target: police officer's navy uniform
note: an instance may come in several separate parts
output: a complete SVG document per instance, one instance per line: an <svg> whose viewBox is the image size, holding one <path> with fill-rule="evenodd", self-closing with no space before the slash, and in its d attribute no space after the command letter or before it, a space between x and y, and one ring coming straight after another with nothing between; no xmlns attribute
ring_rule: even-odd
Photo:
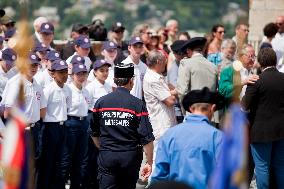
<svg viewBox="0 0 284 189"><path fill-rule="evenodd" d="M61 160L62 156L62 152L64 141L64 126L67 119L67 109L70 108L71 97L71 92L68 86L64 84L63 88L59 87L55 81L52 81L44 90L44 95L47 101L47 109L45 118L43 119L45 127L43 138L43 153L42 158L44 163L41 164L41 169L38 180L39 184L37 189L45 189L57 188L55 186L58 182L57 178L59 177L59 164ZM65 61L61 60L55 60L50 68L54 71L67 69L67 65Z"/></svg>
<svg viewBox="0 0 284 189"><path fill-rule="evenodd" d="M77 88L74 83L68 84L72 94L71 105L68 111L68 118L65 124L66 132L66 138L64 146L61 164L60 168L62 173L63 181L66 181L67 176L70 174L71 185L70 186L71 189L80 188L80 185L83 185L84 178L86 177L87 163L88 137L89 120L87 118L91 103L90 98L89 92L83 87L82 89ZM74 63L72 69L72 73L75 74L81 72L87 72L87 68L84 64ZM63 189L65 187L63 182Z"/></svg>
<svg viewBox="0 0 284 189"><path fill-rule="evenodd" d="M99 137L100 143L99 155L98 157L99 173L98 177L101 189L108 188L134 189L139 175L139 171L142 160L142 146L146 145L154 140L154 137L152 133L152 127L149 121L147 109L141 100L130 94L129 90L123 87L119 87L113 92L104 96L97 101L94 108L94 118L92 126L93 136ZM133 65L131 69L126 67L119 68L115 67L115 77L120 77L125 76L129 78L133 76L134 72ZM128 71L132 72L132 75L127 74Z"/></svg>

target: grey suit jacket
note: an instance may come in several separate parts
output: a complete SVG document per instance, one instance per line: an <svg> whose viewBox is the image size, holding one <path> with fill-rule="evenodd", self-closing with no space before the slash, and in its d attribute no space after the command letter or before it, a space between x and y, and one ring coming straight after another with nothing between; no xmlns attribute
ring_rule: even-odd
<svg viewBox="0 0 284 189"><path fill-rule="evenodd" d="M217 87L218 73L217 66L207 60L204 56L200 54L197 54L193 56L193 57L181 60L178 72L177 89L180 101L181 99L181 102L183 98L189 91L198 89L202 89L203 87L207 87L212 91L216 91Z"/></svg>

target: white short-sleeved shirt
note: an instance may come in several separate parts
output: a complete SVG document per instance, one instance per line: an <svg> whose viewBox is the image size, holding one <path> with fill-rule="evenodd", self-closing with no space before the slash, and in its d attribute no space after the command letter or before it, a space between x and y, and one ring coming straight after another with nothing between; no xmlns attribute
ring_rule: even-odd
<svg viewBox="0 0 284 189"><path fill-rule="evenodd" d="M47 105L46 99L44 98L43 91L40 85L34 80L31 82L25 79L22 75L19 74L12 78L8 81L4 91L5 91L5 97L2 102L5 106L5 108L10 108L16 105L17 105L17 100L19 92L20 82L22 79L24 86L25 106L24 113L27 118L28 123L34 123L40 120L40 109L45 108Z"/></svg>
<svg viewBox="0 0 284 189"><path fill-rule="evenodd" d="M89 93L84 87L81 89L79 89L72 83L68 85L70 89L72 94L71 105L69 109L68 110L68 115L71 116L84 117L88 115L88 110L94 108L92 107L91 106L91 101Z"/></svg>
<svg viewBox="0 0 284 189"><path fill-rule="evenodd" d="M91 103L91 109L93 108L97 100L101 97L107 94L112 92L112 87L106 82L103 84L101 84L95 77L95 80L87 84L86 88L88 91L90 95Z"/></svg>
<svg viewBox="0 0 284 189"><path fill-rule="evenodd" d="M41 72L37 72L37 73L34 77L37 82L43 89L53 81L53 80L52 76L48 73L48 69L45 69L45 70Z"/></svg>
<svg viewBox="0 0 284 189"><path fill-rule="evenodd" d="M114 66L110 66L112 67L109 67L109 73L107 78L105 82L106 82L111 86L116 88L117 86L114 82L113 77L114 79ZM87 79L87 83L89 83L95 80L94 70L92 69L89 74Z"/></svg>
<svg viewBox="0 0 284 189"><path fill-rule="evenodd" d="M84 63L89 73L92 63L92 62L88 56L85 56L84 59L85 59L85 63ZM77 52L73 52L75 53L69 57L66 61L67 64L69 65L70 64L72 59L74 55L78 55Z"/></svg>
<svg viewBox="0 0 284 189"><path fill-rule="evenodd" d="M67 119L67 109L70 108L71 104L72 95L71 91L67 85L66 84L62 87L64 88L59 87L55 81L52 81L44 90L44 95L47 101L47 110L46 115L43 121L46 122L55 122L66 121Z"/></svg>
<svg viewBox="0 0 284 189"><path fill-rule="evenodd" d="M143 91L142 87L143 85L143 81L145 73L146 73L147 65L140 60L138 64L134 64L134 76L135 74L134 81L134 85L131 91L130 92L132 95L140 99L142 99ZM124 60L121 62L124 64L134 63L130 56L129 56Z"/></svg>
<svg viewBox="0 0 284 189"><path fill-rule="evenodd" d="M7 81L16 75L18 72L16 67L11 68L8 72L4 72L4 71L0 65L0 96L2 96L2 94L6 85Z"/></svg>
<svg viewBox="0 0 284 189"><path fill-rule="evenodd" d="M143 87L144 91L144 96L146 104L147 109L149 113L149 116L155 138L157 140L165 133L167 129L177 124L174 110L174 106L170 107L169 107L164 103L162 101L171 96L170 91L166 82L164 76L161 75L155 72L150 69L147 69L144 79Z"/></svg>

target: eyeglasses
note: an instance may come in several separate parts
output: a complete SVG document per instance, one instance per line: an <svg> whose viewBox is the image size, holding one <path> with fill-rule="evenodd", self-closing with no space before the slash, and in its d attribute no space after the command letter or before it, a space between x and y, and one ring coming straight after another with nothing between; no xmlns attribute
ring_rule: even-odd
<svg viewBox="0 0 284 189"><path fill-rule="evenodd" d="M245 32L249 32L249 29L240 29L243 30Z"/></svg>
<svg viewBox="0 0 284 189"><path fill-rule="evenodd" d="M250 60L255 61L256 57L255 55L248 54L247 56Z"/></svg>
<svg viewBox="0 0 284 189"><path fill-rule="evenodd" d="M220 34L224 33L225 34L227 32L223 31L218 31L216 32Z"/></svg>
<svg viewBox="0 0 284 189"><path fill-rule="evenodd" d="M8 23L4 25L7 27L14 27L16 25L13 23Z"/></svg>

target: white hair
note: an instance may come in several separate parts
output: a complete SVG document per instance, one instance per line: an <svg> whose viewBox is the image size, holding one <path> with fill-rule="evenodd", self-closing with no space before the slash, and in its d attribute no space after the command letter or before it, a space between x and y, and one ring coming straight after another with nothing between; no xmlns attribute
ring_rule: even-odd
<svg viewBox="0 0 284 189"><path fill-rule="evenodd" d="M40 27L42 23L48 22L48 19L45 17L39 17L35 19L33 23L34 28L39 27Z"/></svg>
<svg viewBox="0 0 284 189"><path fill-rule="evenodd" d="M178 21L174 19L171 19L167 21L166 26L167 27L169 27L174 24L178 23Z"/></svg>

